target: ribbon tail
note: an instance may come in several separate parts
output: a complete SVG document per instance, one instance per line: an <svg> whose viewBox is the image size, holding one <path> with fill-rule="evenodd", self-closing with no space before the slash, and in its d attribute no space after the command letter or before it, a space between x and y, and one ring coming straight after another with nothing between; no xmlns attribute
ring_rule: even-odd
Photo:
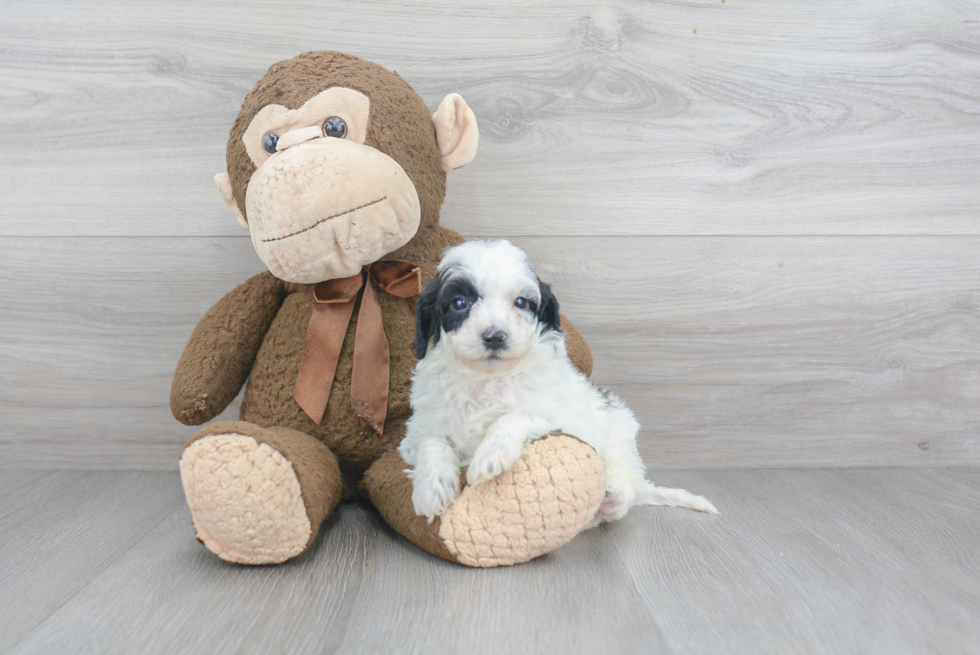
<svg viewBox="0 0 980 655"><path fill-rule="evenodd" d="M351 387L351 398L352 406L356 414L367 422L379 435L383 435L384 426L387 410L389 383L389 350L383 327L380 301L373 281L369 278L364 287L356 328Z"/></svg>
<svg viewBox="0 0 980 655"><path fill-rule="evenodd" d="M328 304L315 303L308 327L294 393L296 401L304 411L316 424L320 426L329 399L342 345L355 303L355 298L351 298L348 302Z"/></svg>

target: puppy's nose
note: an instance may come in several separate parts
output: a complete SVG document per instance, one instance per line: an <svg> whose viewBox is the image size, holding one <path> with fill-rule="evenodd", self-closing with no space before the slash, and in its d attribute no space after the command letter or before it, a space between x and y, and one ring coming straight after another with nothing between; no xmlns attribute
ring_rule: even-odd
<svg viewBox="0 0 980 655"><path fill-rule="evenodd" d="M499 350L505 347L506 343L506 332L492 328L490 328L481 335L485 345L485 347L491 350Z"/></svg>

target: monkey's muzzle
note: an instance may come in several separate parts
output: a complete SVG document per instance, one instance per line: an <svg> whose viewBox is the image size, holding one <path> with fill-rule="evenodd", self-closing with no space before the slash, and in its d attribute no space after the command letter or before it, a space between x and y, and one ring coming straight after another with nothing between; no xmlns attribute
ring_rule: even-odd
<svg viewBox="0 0 980 655"><path fill-rule="evenodd" d="M320 138L303 142L276 154L254 173L248 185L246 205L253 244L259 256L274 275L288 282L313 283L353 275L369 264L407 243L417 232L421 215L419 199L414 185L398 163L375 148L336 138Z"/></svg>

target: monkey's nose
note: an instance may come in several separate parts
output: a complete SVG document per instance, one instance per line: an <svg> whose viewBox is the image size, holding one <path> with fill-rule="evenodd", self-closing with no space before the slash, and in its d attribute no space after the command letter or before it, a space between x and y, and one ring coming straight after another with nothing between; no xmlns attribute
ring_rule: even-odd
<svg viewBox="0 0 980 655"><path fill-rule="evenodd" d="M503 331L490 328L481 335L486 348L494 351L502 349L506 346L506 340L507 334Z"/></svg>
<svg viewBox="0 0 980 655"><path fill-rule="evenodd" d="M313 139L323 136L321 127L317 126L308 127L292 130L281 135L276 143L276 148L277 152L281 152L288 148Z"/></svg>

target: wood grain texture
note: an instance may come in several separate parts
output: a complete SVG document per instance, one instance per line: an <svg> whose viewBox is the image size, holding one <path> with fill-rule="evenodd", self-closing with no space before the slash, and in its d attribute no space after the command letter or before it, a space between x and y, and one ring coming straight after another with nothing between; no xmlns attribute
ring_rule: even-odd
<svg viewBox="0 0 980 655"><path fill-rule="evenodd" d="M831 0L803 5L772 0L718 2L705 0L431 2L423 12L414 1L248 3L184 1L112 5L88 1L52 2L5 1L0 39L0 129L5 155L0 161L0 188L5 200L1 235L236 235L240 227L224 210L210 178L223 167L225 137L242 99L269 65L309 49L339 49L363 56L402 73L433 109L448 92L462 92L481 122L481 151L475 163L452 176L444 223L467 234L522 235L573 234L980 234L980 184L980 5L971 1Z"/></svg>
<svg viewBox="0 0 980 655"><path fill-rule="evenodd" d="M518 239L595 351L594 380L620 393L637 413L643 427L639 446L648 462L675 468L939 465L980 462L980 263L978 238L567 238ZM196 321L221 295L262 267L244 238L164 239L0 238L0 259L7 274L0 278L0 374L0 462L95 468L174 468L182 445L192 432L169 415L168 397L173 368Z"/></svg>
<svg viewBox="0 0 980 655"><path fill-rule="evenodd" d="M341 505L310 553L291 563L270 568L225 565L194 541L186 507L178 507L91 577L66 557L33 557L27 567L12 569L0 559L0 571L17 586L0 585L0 600L8 608L13 598L40 621L19 633L7 652L140 653L289 652L360 653L398 652L533 653L716 653L963 654L980 652L980 588L976 508L980 502L980 469L662 471L655 477L663 484L686 487L712 497L723 512L718 518L670 508L635 508L625 520L584 533L563 548L530 563L510 568L475 571L433 558L391 533L374 513L352 504ZM73 500L46 496L33 497L33 509L47 521L44 531L22 523L4 531L24 555L41 546L49 533L68 532L73 516L63 508ZM178 484L176 473L129 473L133 502L106 515L113 535L130 532L145 504L165 486ZM49 577L76 591L57 607L39 608L34 598L12 596L9 591ZM93 503L112 501L121 473L59 473L62 482L75 479ZM79 550L99 551L102 534L87 528L73 533ZM82 482L105 479L105 490Z"/></svg>
<svg viewBox="0 0 980 655"><path fill-rule="evenodd" d="M569 311L596 349L594 380L621 393L637 414L644 428L640 450L648 462L676 462L680 467L837 466L884 466L924 464L936 457L942 464L975 463L980 452L980 313L980 270L973 270L980 242L974 239L812 238L612 239L529 240L526 245L545 279L554 279Z"/></svg>
<svg viewBox="0 0 980 655"><path fill-rule="evenodd" d="M11 647L33 631L39 623L97 578L121 556L184 502L179 480L176 475L149 475L131 472L40 472L31 479L22 472L3 471L0 477L0 545L0 652L10 652Z"/></svg>
<svg viewBox="0 0 980 655"><path fill-rule="evenodd" d="M976 621L980 590L977 553L971 545L980 534L980 524L976 519L980 471L971 468L958 473L967 483L950 485L944 471L858 470L854 471L725 471L658 474L658 482L688 486L717 499L725 519L719 529L705 530L678 512L651 512L648 519L618 526L630 530L619 552L650 612L656 615L673 653L828 653L980 653L980 622Z"/></svg>
<svg viewBox="0 0 980 655"><path fill-rule="evenodd" d="M149 5L60 0L41 4L18 0L0 6L0 131L5 155L0 162L0 463L46 467L172 469L189 430L173 421L166 406L170 375L191 328L212 302L262 267L210 180L222 167L226 135L243 97L270 64L305 50L331 48L352 52L399 71L433 108L447 92L463 92L478 116L483 141L476 162L451 176L442 222L468 236L507 236L528 249L596 350L596 379L623 394L645 425L641 445L646 460L673 467L934 465L980 462L980 270L980 4L969 1L828 0L803 5L769 0L432 2L425 12L409 1L236 3L165 0Z"/></svg>
<svg viewBox="0 0 980 655"><path fill-rule="evenodd" d="M22 464L50 462L52 466L94 468L175 468L182 445L193 432L176 421L169 411L169 386L176 364L194 325L216 300L263 268L247 239L125 239L72 238L0 239L0 306L0 412L0 462ZM236 400L220 417L237 420L239 404Z"/></svg>

